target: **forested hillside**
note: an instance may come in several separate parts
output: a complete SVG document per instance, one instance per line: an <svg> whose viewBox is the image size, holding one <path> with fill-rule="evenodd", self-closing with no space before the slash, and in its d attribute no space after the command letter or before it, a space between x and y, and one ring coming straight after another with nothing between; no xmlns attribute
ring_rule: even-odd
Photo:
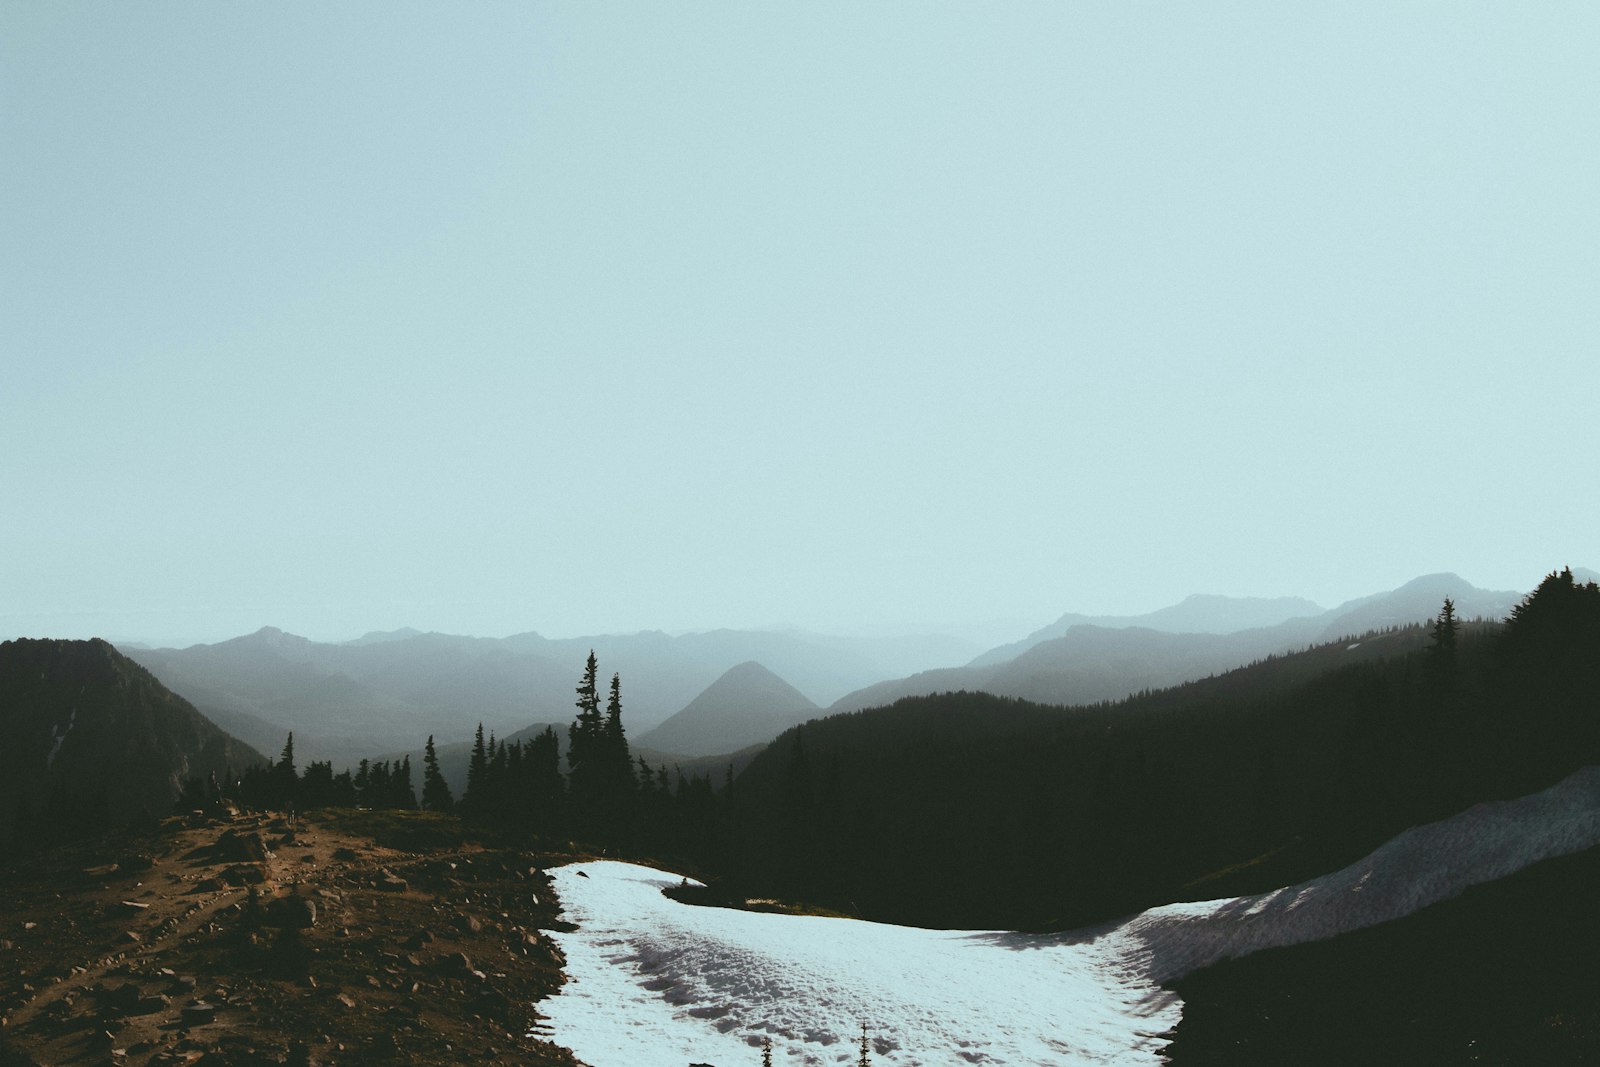
<svg viewBox="0 0 1600 1067"><path fill-rule="evenodd" d="M944 694L805 724L779 738L737 781L739 833L728 869L743 892L803 897L870 916L928 925L1067 927L1166 901L1212 897L1279 886L1341 866L1408 826L1449 814L1480 800L1529 793L1600 755L1600 588L1564 572L1549 576L1501 625L1460 625L1448 601L1435 623L1273 660L1198 683L1107 705L1064 710L974 693Z"/></svg>
<svg viewBox="0 0 1600 1067"><path fill-rule="evenodd" d="M141 667L101 640L80 641L19 639L0 644L0 736L4 736L5 772L0 774L0 855L52 844L71 837L167 815L185 778L221 776L265 762L259 753L223 732Z"/></svg>

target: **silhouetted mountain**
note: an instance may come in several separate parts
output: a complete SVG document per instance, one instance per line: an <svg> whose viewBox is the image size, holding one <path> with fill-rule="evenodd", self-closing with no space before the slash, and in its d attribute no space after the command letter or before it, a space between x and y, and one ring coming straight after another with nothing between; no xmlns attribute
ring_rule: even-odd
<svg viewBox="0 0 1600 1067"><path fill-rule="evenodd" d="M699 757L731 752L769 741L790 727L816 716L820 711L813 702L759 663L750 661L732 667L679 712L638 738L641 745L687 757Z"/></svg>
<svg viewBox="0 0 1600 1067"><path fill-rule="evenodd" d="M1119 699L1144 690L1172 686L1322 642L1434 618L1446 596L1453 597L1459 619L1502 618L1518 603L1519 593L1482 590L1451 573L1418 578L1395 590L1354 600L1322 613L1287 617L1274 625L1229 632L1172 632L1168 626L1183 622L1222 626L1227 618L1265 617L1315 605L1293 598L1265 601L1240 601L1218 597L1192 597L1181 604L1146 616L1100 620L1107 625L1073 621L1083 616L1063 616L1067 628L1051 637L1052 626L1015 645L993 650L966 667L935 670L876 684L847 695L827 709L831 713L884 705L905 697L963 690L985 692L1043 703L1069 705ZM1013 649L1021 649L1007 658L997 658ZM1137 618L1142 625L1126 625Z"/></svg>
<svg viewBox="0 0 1600 1067"><path fill-rule="evenodd" d="M25 810L25 821L46 834L90 832L146 816L167 815L185 778L239 770L264 761L260 753L225 733L142 668L103 640L78 641L21 639L0 644L0 732L5 738L5 773L0 775L0 834L6 833Z"/></svg>

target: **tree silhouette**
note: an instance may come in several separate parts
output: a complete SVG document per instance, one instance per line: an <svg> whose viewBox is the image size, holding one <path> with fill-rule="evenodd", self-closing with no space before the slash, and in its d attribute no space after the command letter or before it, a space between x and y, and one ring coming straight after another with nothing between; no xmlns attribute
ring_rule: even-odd
<svg viewBox="0 0 1600 1067"><path fill-rule="evenodd" d="M469 761L467 783L461 802L462 814L470 819L483 814L485 803L487 768L488 761L485 746L483 726L481 720L477 726L473 748Z"/></svg>
<svg viewBox="0 0 1600 1067"><path fill-rule="evenodd" d="M422 802L423 808L431 811L448 812L454 809L454 799L441 772L437 758L433 735L429 734L425 748Z"/></svg>
<svg viewBox="0 0 1600 1067"><path fill-rule="evenodd" d="M1452 598L1446 597L1440 611L1433 624L1431 632L1431 651L1436 661L1447 668L1453 666L1456 658L1457 642L1459 626Z"/></svg>

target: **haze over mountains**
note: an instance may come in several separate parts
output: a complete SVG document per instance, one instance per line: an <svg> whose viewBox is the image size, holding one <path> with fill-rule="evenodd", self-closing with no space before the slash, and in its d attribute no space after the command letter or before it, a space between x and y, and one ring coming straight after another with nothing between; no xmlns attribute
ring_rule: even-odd
<svg viewBox="0 0 1600 1067"><path fill-rule="evenodd" d="M431 733L442 751L469 738L478 724L506 739L531 725L570 722L574 687L589 649L595 649L603 676L619 672L628 734L654 757L707 757L762 743L805 718L887 704L901 697L967 689L1055 704L1092 703L1198 678L1314 643L1432 618L1448 595L1462 618L1503 617L1518 602L1520 592L1483 590L1452 574L1436 574L1326 610L1296 597L1268 599L1199 595L1140 617L1068 614L1020 640L979 654L948 637L852 638L787 631L721 631L673 636L661 632L550 639L531 632L497 640L405 630L374 633L340 644L314 642L270 627L229 641L180 649L123 649L230 733L270 753L292 729L303 758L350 764L385 753L415 751Z"/></svg>
<svg viewBox="0 0 1600 1067"><path fill-rule="evenodd" d="M1422 576L1394 590L1359 598L1324 612L1302 599L1253 600L1211 596L1191 597L1178 605L1142 616L1100 617L1068 615L1019 642L982 654L965 667L929 671L863 688L836 701L827 711L836 713L892 703L901 697L959 690L981 691L1051 704L1079 704L1118 699L1144 689L1171 686L1312 644L1434 618L1446 596L1453 599L1460 619L1504 617L1523 595L1519 592L1482 590L1451 573ZM1227 628L1240 619L1261 625L1231 631Z"/></svg>
<svg viewBox="0 0 1600 1067"><path fill-rule="evenodd" d="M573 690L589 650L596 652L602 674L621 673L626 726L636 735L677 713L733 665L757 659L814 700L827 701L875 680L973 654L972 647L947 637L848 638L791 631L720 631L672 636L660 632L553 639L530 633L495 639L406 631L369 634L350 643L319 643L268 626L252 634L219 643L179 649L152 649L129 645L123 650L192 701L227 730L272 752L291 729L305 758L348 763L383 752L414 749L430 733L440 742L469 738L478 723L504 737L534 722L568 722L572 716Z"/></svg>

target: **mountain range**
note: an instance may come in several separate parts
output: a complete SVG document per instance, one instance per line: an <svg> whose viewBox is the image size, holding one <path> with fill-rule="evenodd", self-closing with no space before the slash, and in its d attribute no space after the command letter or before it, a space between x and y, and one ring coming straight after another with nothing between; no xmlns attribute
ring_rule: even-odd
<svg viewBox="0 0 1600 1067"><path fill-rule="evenodd" d="M1479 589L1454 574L1435 574L1325 610L1305 598L1237 598L1201 594L1143 616L1094 616L1071 613L1017 641L979 653L954 638L836 637L791 630L724 630L674 636L656 631L554 640L530 632L497 640L405 630L371 633L345 643L314 642L270 627L229 641L180 649L128 646L124 650L229 732L266 751L275 751L291 729L303 760L327 759L342 767L385 752L417 751L431 733L443 759L479 725L508 740L530 724L568 723L584 657L594 649L603 675L619 672L629 737L667 762L726 753L768 740L803 718L888 704L902 697L960 690L982 691L1052 704L1094 703L1203 677L1320 642L1432 619L1448 595L1462 619L1504 617L1521 598L1518 592Z"/></svg>
<svg viewBox="0 0 1600 1067"><path fill-rule="evenodd" d="M938 669L875 684L842 697L826 710L831 714L890 704L904 697L964 690L1016 697L1047 704L1085 704L1118 699L1139 691L1176 685L1307 646L1435 618L1446 596L1453 599L1459 619L1502 618L1520 601L1522 593L1479 589L1455 574L1442 573L1419 577L1396 589L1353 600L1324 612L1305 599L1244 600L1222 597L1192 597L1178 605L1142 616L1117 617L1068 615L1019 642L983 653L964 667ZM1229 631L1232 620L1273 620L1270 624Z"/></svg>
<svg viewBox="0 0 1600 1067"><path fill-rule="evenodd" d="M407 630L369 634L348 643L321 643L268 627L221 643L179 649L126 646L122 649L236 736L274 752L291 729L303 759L330 759L342 766L382 752L416 749L430 733L441 743L470 737L478 723L504 737L532 722L570 722L575 689L589 650L596 652L602 674L620 673L626 725L636 735L680 711L732 666L756 659L814 700L827 701L881 678L974 654L973 646L949 637L841 637L792 631L720 631L672 636L657 631L553 640L531 633L496 640Z"/></svg>

